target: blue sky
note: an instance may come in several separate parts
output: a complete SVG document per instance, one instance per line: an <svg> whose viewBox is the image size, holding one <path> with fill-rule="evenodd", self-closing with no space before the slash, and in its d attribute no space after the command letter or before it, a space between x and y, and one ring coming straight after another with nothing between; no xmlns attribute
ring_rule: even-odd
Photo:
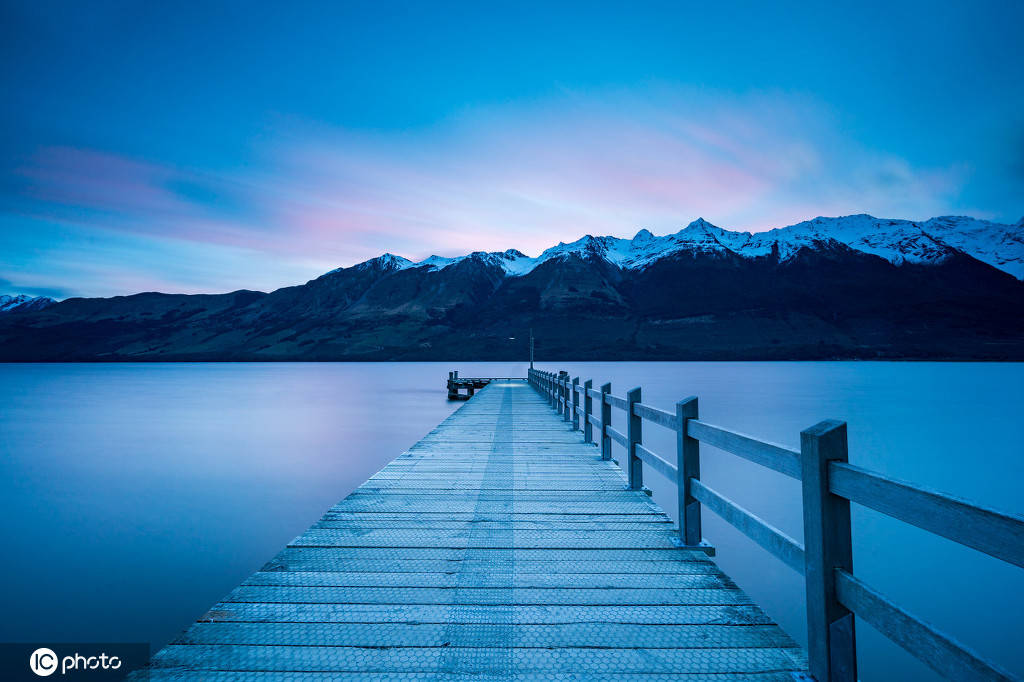
<svg viewBox="0 0 1024 682"><path fill-rule="evenodd" d="M957 213L1015 223L1024 213L1024 40L1024 4L1015 2L697 3L334 3L3 3L0 12L0 92L0 293L110 295L149 290L197 292L277 288L389 251L412 258L515 247L530 254L588 233L630 236L643 226L659 234L678 229L699 215L727 229L764 230L820 215L859 213L914 219Z"/></svg>

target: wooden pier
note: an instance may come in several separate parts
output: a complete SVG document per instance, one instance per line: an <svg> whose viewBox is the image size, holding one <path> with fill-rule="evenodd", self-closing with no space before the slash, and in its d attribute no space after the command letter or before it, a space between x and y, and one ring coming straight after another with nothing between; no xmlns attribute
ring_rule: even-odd
<svg viewBox="0 0 1024 682"><path fill-rule="evenodd" d="M793 451L699 421L696 398L680 401L672 413L642 403L640 388L616 397L607 383L596 391L591 382L531 369L528 380L493 379L430 433L349 495L152 659L133 679L574 679L855 680L854 613L955 679L1009 679L1013 678L889 602L853 575L849 536L850 499L952 538L970 526L974 547L1019 565L1024 561L1024 520L885 479L845 463L845 425L827 421L802 433L801 451ZM809 657L717 567L701 534L700 507L718 513L808 577ZM699 482L699 445L702 441L804 480L806 537L801 545ZM644 465L679 482L679 531L643 489ZM642 445L644 422L677 431L677 452L670 462ZM625 431L612 427L611 409L626 410ZM622 469L611 457L612 441L626 448ZM911 497L896 498L893 485L902 485Z"/></svg>
<svg viewBox="0 0 1024 682"><path fill-rule="evenodd" d="M484 387L493 381L512 381L515 379L509 378L471 377L459 377L459 371L450 371L447 382L448 400L467 400L475 395L476 391Z"/></svg>

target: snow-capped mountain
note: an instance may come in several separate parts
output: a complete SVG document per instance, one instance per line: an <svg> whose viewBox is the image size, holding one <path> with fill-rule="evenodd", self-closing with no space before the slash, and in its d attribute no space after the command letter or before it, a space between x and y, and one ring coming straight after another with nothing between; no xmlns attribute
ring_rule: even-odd
<svg viewBox="0 0 1024 682"><path fill-rule="evenodd" d="M625 270L638 270L664 257L682 253L700 255L732 253L744 258L775 257L784 262L803 248L823 248L840 243L856 251L881 257L896 265L907 263L941 263L959 251L1024 280L1024 221L1011 225L957 216L940 217L921 222L878 218L862 214L839 217L820 217L789 226L756 233L726 230L699 218L674 234L656 236L644 228L631 239L589 235L570 243L560 243L531 258L514 249L498 252L477 252L457 257L432 256L417 263L390 253L362 264L376 263L388 269L426 268L440 270L467 259L476 259L499 266L510 276L524 276L542 263L572 255L599 257Z"/></svg>
<svg viewBox="0 0 1024 682"><path fill-rule="evenodd" d="M0 295L0 314L19 312L38 311L57 303L54 299L43 296L32 297L24 294L14 296L8 295Z"/></svg>
<svg viewBox="0 0 1024 682"><path fill-rule="evenodd" d="M482 262L500 267L507 275L516 276L525 274L534 268L538 263L538 259L530 258L515 249L509 249L503 252L473 252L464 256L454 257L445 257L433 255L426 259L417 263L410 263L404 267L425 267L435 270L439 270L468 259L476 259Z"/></svg>
<svg viewBox="0 0 1024 682"><path fill-rule="evenodd" d="M247 290L200 296L151 292L110 298L73 298L58 303L24 296L0 298L0 310L25 311L0 315L0 361L156 360L396 360L521 359L526 352L524 332L535 329L541 353L547 358L692 360L882 358L1024 360L1024 223L1005 225L969 218L947 217L918 222L858 215L812 220L758 234L722 229L700 218L673 234L658 236L642 229L631 239L589 236L552 246L533 258L513 249L451 257L435 256L416 262L391 253L268 293Z"/></svg>

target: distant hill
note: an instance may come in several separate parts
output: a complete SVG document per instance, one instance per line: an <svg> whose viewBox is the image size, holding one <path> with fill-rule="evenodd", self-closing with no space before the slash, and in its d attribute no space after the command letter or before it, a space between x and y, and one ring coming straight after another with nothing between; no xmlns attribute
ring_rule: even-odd
<svg viewBox="0 0 1024 682"><path fill-rule="evenodd" d="M418 263L389 254L269 294L245 290L221 295L142 294L102 299L70 299L38 310L0 316L0 360L335 360L520 359L526 357L528 329L535 329L538 356L553 359L804 359L853 358L1024 359L1024 223L1008 225L962 217L946 217L917 222L857 216L821 218L762 233L732 232L698 219L675 234L656 236L643 229L632 239L587 236L571 244L558 244L533 259L514 249L449 258L434 256Z"/></svg>

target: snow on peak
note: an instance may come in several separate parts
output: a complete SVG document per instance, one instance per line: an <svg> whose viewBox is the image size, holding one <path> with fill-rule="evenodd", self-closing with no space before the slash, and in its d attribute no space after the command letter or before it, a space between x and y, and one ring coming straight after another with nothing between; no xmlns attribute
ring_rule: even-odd
<svg viewBox="0 0 1024 682"><path fill-rule="evenodd" d="M725 230L699 217L674 234L658 236L645 229L639 230L632 239L587 235L571 243L560 242L533 259L514 249L498 252L477 252L457 257L432 256L417 263L388 253L358 267L378 262L387 269L400 270L412 267L427 267L438 271L470 257L500 267L510 276L523 276L545 261L573 256L602 259L624 269L640 269L664 257L678 253L738 256L744 258L775 257L784 262L804 248L826 248L844 245L852 250L881 257L897 265L905 263L940 263L960 251L1024 280L1024 218L1014 226L966 217L944 216L921 222L877 218L864 214L837 217L819 217L789 226L756 233Z"/></svg>
<svg viewBox="0 0 1024 682"><path fill-rule="evenodd" d="M463 258L458 258L444 257L436 255L432 255L424 260L414 264L414 267L428 267L432 269L441 269Z"/></svg>
<svg viewBox="0 0 1024 682"><path fill-rule="evenodd" d="M911 221L903 220L878 219L865 214L838 217L819 217L790 226L753 234L743 247L740 254L753 257L767 255L777 246L780 260L786 260L802 248L827 246L831 242L842 244L854 250L878 256L898 265L905 262L916 263L938 263L949 257L952 252L948 246L938 242L922 231L919 225Z"/></svg>
<svg viewBox="0 0 1024 682"><path fill-rule="evenodd" d="M963 216L944 216L931 219L920 224L922 231L934 239L966 253L979 260L1011 274L1018 279L1024 279L1024 218L1015 225L1005 225Z"/></svg>
<svg viewBox="0 0 1024 682"><path fill-rule="evenodd" d="M644 228L637 232L631 241L634 244L643 244L648 243L656 239L656 238L650 231Z"/></svg>
<svg viewBox="0 0 1024 682"><path fill-rule="evenodd" d="M45 296L37 296L35 297L23 294L16 295L0 295L0 313L23 312L41 310L56 303L56 300Z"/></svg>
<svg viewBox="0 0 1024 682"><path fill-rule="evenodd" d="M376 266L382 269L393 270L401 270L409 267L413 265L412 261L403 257L390 253L386 253L378 257L360 264L356 267L371 266Z"/></svg>
<svg viewBox="0 0 1024 682"><path fill-rule="evenodd" d="M502 268L506 274L514 276L520 275L530 271L536 264L536 260L528 257L517 249L508 249L503 252L487 252L479 251L457 257L446 257L434 255L408 266L417 268L426 267L432 270L440 270L468 259L475 259Z"/></svg>
<svg viewBox="0 0 1024 682"><path fill-rule="evenodd" d="M690 223L683 231L700 231L719 230L721 229L708 222L703 217L699 217Z"/></svg>
<svg viewBox="0 0 1024 682"><path fill-rule="evenodd" d="M412 261L400 256L389 253L385 253L380 256L362 262L350 267L361 270L366 270L372 268L387 271L396 271L405 269L413 265ZM345 267L339 267L324 274L323 276L331 275L349 269Z"/></svg>

